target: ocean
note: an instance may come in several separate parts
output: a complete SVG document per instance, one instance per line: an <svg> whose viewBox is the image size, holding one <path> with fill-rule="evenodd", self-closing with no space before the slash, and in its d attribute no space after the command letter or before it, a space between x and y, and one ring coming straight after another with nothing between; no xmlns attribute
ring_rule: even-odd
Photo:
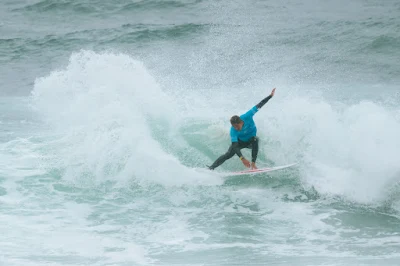
<svg viewBox="0 0 400 266"><path fill-rule="evenodd" d="M400 265L400 2L396 0L312 1L275 0L227 1L195 0L2 0L0 7L0 265L264 265L338 266L357 265ZM270 94L274 87L276 94L253 118L257 124L260 150L257 161L259 167L277 166L297 162L297 167L257 175L222 177L221 173L244 170L240 160L235 156L213 171L206 168L230 146L230 116L244 113ZM244 157L251 158L251 150L243 149Z"/></svg>

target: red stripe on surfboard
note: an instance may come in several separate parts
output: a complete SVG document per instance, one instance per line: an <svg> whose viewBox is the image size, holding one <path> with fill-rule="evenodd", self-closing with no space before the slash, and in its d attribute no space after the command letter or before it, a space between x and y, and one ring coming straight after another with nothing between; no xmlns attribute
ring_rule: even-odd
<svg viewBox="0 0 400 266"><path fill-rule="evenodd" d="M249 170L234 172L232 173L248 173L257 172L261 172L272 169L273 168L264 168L260 169L257 169Z"/></svg>

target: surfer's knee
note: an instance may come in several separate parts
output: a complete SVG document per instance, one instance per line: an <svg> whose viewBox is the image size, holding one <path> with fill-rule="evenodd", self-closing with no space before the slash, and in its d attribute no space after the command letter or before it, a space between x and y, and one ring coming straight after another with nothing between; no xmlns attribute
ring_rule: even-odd
<svg viewBox="0 0 400 266"><path fill-rule="evenodd" d="M231 157L235 154L235 150L233 146L234 145L231 145L228 150L225 154L225 156L230 158Z"/></svg>

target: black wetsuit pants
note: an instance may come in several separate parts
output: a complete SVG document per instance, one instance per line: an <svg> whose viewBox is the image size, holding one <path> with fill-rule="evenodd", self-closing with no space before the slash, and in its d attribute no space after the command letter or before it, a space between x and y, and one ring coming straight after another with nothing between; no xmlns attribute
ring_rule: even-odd
<svg viewBox="0 0 400 266"><path fill-rule="evenodd" d="M240 150L244 148L247 148L252 149L252 162L255 162L257 158L258 152L258 137L253 137L248 141L246 142L239 140L237 145L236 146L232 143L227 152L219 157L210 167L209 165L209 169L212 170L216 168L222 164L227 160L231 158L235 155L235 152L237 155L237 148L238 150L241 155Z"/></svg>

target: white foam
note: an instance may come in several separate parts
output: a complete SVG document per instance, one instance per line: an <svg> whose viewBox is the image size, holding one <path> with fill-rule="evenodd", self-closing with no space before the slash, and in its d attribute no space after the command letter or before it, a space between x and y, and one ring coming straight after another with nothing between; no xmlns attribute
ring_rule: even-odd
<svg viewBox="0 0 400 266"><path fill-rule="evenodd" d="M400 120L394 115L394 111L371 101L364 101L349 106L329 103L322 98L312 98L300 95L296 96L278 98L278 93L271 103L268 112L258 114L257 120L260 134L264 139L268 138L274 143L262 146L261 151L277 163L285 163L300 160L304 179L309 185L313 185L319 192L340 195L357 202L368 203L379 201L385 198L388 183L393 182L393 177L400 169L398 162L400 142Z"/></svg>
<svg viewBox="0 0 400 266"><path fill-rule="evenodd" d="M8 232L3 237L0 243L2 254L6 261L17 259L16 263L20 262L33 264L40 261L40 257L46 255L43 259L51 261L54 256L63 257L65 261L76 258L83 259L88 259L99 258L110 263L129 262L141 265L150 263L152 260L147 257L147 252L145 248L139 245L135 244L132 240L128 241L121 240L118 236L107 234L98 234L90 229L89 223L86 219L91 212L91 207L83 204L69 203L64 205L60 204L58 208L53 208L41 209L35 202L30 208L25 210L20 208L15 212L6 214L0 214L2 221L5 221L0 226L0 232ZM23 199L25 205L29 199ZM54 199L52 204L55 204Z"/></svg>
<svg viewBox="0 0 400 266"><path fill-rule="evenodd" d="M93 182L112 179L125 180L133 177L143 180L149 180L169 185L175 185L191 183L206 183L205 179L214 183L215 178L200 173L183 165L179 160L164 149L155 137L168 137L180 115L175 109L173 102L148 72L143 64L124 54L102 53L96 53L88 51L82 51L71 56L69 64L65 69L53 72L48 76L36 80L34 89L32 93L36 109L57 131L62 136L52 143L50 148L58 160L54 162L58 167L63 166L66 170L65 179L78 183L85 177ZM152 128L161 132L156 134ZM173 135L169 141L173 142Z"/></svg>

